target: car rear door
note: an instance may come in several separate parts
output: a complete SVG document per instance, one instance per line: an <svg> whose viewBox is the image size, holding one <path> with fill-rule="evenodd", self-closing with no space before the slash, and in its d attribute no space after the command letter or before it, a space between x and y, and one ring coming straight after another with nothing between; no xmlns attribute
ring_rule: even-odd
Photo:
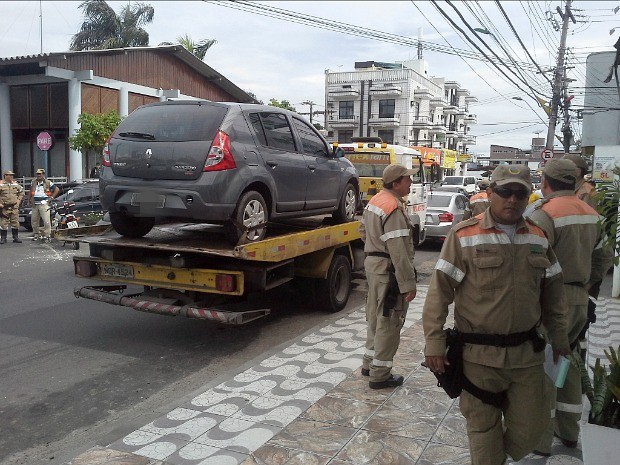
<svg viewBox="0 0 620 465"><path fill-rule="evenodd" d="M339 160L330 155L329 145L316 132L310 125L300 119L293 117L293 124L303 153L307 161L308 175L305 209L309 210L334 207L339 203L338 193L345 189L341 184L342 169Z"/></svg>
<svg viewBox="0 0 620 465"><path fill-rule="evenodd" d="M298 151L290 124L285 113L262 111L248 114L249 121L254 131L259 144L258 151L272 180L275 187L274 198L276 212L303 211L304 207L308 180L308 167L304 155Z"/></svg>

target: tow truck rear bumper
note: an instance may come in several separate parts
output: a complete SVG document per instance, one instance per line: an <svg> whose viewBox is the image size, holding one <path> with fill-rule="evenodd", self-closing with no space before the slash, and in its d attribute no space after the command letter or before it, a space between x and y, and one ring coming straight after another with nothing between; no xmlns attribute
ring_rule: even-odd
<svg viewBox="0 0 620 465"><path fill-rule="evenodd" d="M183 316L189 318L204 319L232 325L241 325L269 315L271 311L270 309L260 309L244 311L232 311L214 307L203 307L196 304L178 305L158 301L147 295L142 294L122 295L127 286L123 285L113 286L90 286L78 287L74 289L74 296L131 308L139 311L170 316Z"/></svg>

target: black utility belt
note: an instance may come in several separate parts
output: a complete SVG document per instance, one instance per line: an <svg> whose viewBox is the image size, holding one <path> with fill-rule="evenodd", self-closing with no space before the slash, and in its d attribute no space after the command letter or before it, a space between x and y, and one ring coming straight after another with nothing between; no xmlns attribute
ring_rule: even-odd
<svg viewBox="0 0 620 465"><path fill-rule="evenodd" d="M389 254L388 253L380 252L369 252L365 255L368 256L379 257L386 258L390 259L391 258Z"/></svg>
<svg viewBox="0 0 620 465"><path fill-rule="evenodd" d="M532 341L534 347L534 351L538 352L544 350L546 343L545 339L537 330L536 325L529 330L524 332L512 333L503 335L499 334L467 333L461 333L462 342L472 344L483 345L487 345L499 347L516 347L528 341Z"/></svg>

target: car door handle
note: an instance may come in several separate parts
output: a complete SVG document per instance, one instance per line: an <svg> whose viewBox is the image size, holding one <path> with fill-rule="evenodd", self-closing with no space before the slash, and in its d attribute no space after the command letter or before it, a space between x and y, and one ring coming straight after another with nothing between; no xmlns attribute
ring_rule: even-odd
<svg viewBox="0 0 620 465"><path fill-rule="evenodd" d="M265 162L271 167L274 168L278 165L278 163L274 161L269 161Z"/></svg>
<svg viewBox="0 0 620 465"><path fill-rule="evenodd" d="M316 168L316 165L312 164L309 164L308 167L309 170L314 172Z"/></svg>

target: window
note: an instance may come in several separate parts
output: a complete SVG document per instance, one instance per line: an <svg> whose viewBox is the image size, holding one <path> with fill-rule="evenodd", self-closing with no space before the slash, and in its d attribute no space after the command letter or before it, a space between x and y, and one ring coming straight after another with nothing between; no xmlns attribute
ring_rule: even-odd
<svg viewBox="0 0 620 465"><path fill-rule="evenodd" d="M354 102L352 101L340 101L339 104L339 119L354 119Z"/></svg>
<svg viewBox="0 0 620 465"><path fill-rule="evenodd" d="M303 153L308 155L317 156L327 156L327 147L323 141L308 124L296 118L293 118L293 123L301 140Z"/></svg>
<svg viewBox="0 0 620 465"><path fill-rule="evenodd" d="M395 99L387 99L385 100L379 100L379 118L394 118L395 114Z"/></svg>
<svg viewBox="0 0 620 465"><path fill-rule="evenodd" d="M278 113L266 113L250 114L250 121L256 132L261 144L274 148L293 152L296 151L292 132L285 115Z"/></svg>
<svg viewBox="0 0 620 465"><path fill-rule="evenodd" d="M394 136L394 131L392 130L378 130L378 135L382 140L384 142L389 144L393 144Z"/></svg>
<svg viewBox="0 0 620 465"><path fill-rule="evenodd" d="M338 132L338 143L351 143L352 141L353 134L353 130L341 130L339 131Z"/></svg>

